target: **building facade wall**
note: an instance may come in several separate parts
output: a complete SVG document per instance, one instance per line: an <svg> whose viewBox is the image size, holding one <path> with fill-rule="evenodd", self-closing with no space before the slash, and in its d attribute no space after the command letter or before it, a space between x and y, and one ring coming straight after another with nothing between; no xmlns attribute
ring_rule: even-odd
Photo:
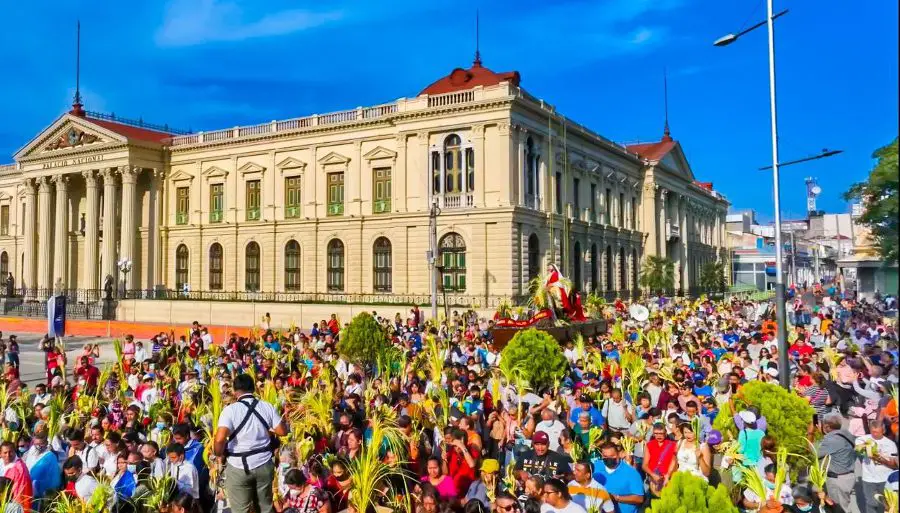
<svg viewBox="0 0 900 513"><path fill-rule="evenodd" d="M210 249L221 246L221 291L255 290L248 281L248 244L259 245L258 291L286 292L286 244L296 240L300 247L298 293L393 294L429 294L432 280L426 258L429 247L429 210L436 203L438 241L451 232L460 235L465 245L465 290L449 292L481 297L512 296L526 293L528 280L554 261L583 291L634 289L641 260L648 254L675 256L680 265L679 286L687 287L697 277L696 265L719 258L724 245L725 200L700 189L666 163L652 164L569 120L512 85L502 84L469 92L401 100L388 106L172 138L159 144L141 143L91 125L91 119L64 116L17 154L17 165L0 168L0 205L9 208L7 227L0 235L0 254L7 254L7 267L21 287L99 289L109 277L121 288L126 277L115 268L122 257L134 263L127 277L129 290L179 289L184 276L190 291L211 291ZM391 242L391 291L375 290L374 243L382 236ZM72 126L97 135L99 143L78 148L48 150L45 143ZM61 195L66 209L62 231L40 226L36 212ZM330 241L343 243L343 289L328 288ZM343 175L343 201L334 204L333 179ZM288 205L287 180L299 185L299 197ZM390 171L390 194L375 183L386 169ZM538 243L537 270L528 246L533 235ZM67 178L65 190L53 184L59 175ZM178 254L182 244L187 250L186 268ZM213 200L212 187L222 187L222 196ZM676 237L668 237L672 224L681 227ZM53 261L48 275L43 259ZM51 209L50 223L61 214ZM66 253L57 264L56 252Z"/></svg>

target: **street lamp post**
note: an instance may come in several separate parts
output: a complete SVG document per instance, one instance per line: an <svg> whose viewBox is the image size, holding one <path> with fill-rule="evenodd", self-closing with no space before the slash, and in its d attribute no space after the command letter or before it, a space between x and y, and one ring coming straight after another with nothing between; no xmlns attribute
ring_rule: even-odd
<svg viewBox="0 0 900 513"><path fill-rule="evenodd" d="M438 257L437 240L437 218L440 214L441 210L438 205L438 200L434 197L429 213L429 249L427 253L427 258L432 277L431 296L432 318L437 328L438 310L437 300L438 286L438 277L439 269L436 263Z"/></svg>
<svg viewBox="0 0 900 513"><path fill-rule="evenodd" d="M132 270L133 263L130 259L124 258L117 263L118 268L123 275L123 297L127 300L127 277L128 273Z"/></svg>

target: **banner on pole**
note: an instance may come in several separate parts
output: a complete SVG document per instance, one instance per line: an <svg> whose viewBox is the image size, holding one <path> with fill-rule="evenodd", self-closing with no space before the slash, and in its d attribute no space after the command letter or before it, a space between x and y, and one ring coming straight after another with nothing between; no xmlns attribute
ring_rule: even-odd
<svg viewBox="0 0 900 513"><path fill-rule="evenodd" d="M48 327L48 336L52 338L63 337L65 333L66 307L66 298L63 294L58 296L51 296L48 300L47 305Z"/></svg>

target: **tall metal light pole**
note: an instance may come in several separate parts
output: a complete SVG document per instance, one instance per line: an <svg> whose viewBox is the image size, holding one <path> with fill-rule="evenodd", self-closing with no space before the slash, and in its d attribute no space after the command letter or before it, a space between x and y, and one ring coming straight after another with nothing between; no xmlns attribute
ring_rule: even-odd
<svg viewBox="0 0 900 513"><path fill-rule="evenodd" d="M785 304L785 287L783 279L783 252L781 226L779 161L778 148L776 87L774 33L774 19L788 12L784 10L776 15L773 11L773 0L767 0L767 17L766 22L768 34L769 77L772 156L776 258L776 312L777 334L779 354L779 383L786 388L790 387L790 373L789 369ZM734 42L739 37L762 26L761 22L736 34L729 34L715 41L715 46L725 46Z"/></svg>
<svg viewBox="0 0 900 513"><path fill-rule="evenodd" d="M438 277L439 270L436 261L438 256L437 241L437 216L441 214L441 209L439 208L437 198L434 198L429 212L429 250L427 253L427 257L432 276L431 296L432 318L437 328L438 310L437 302L438 286L439 282Z"/></svg>

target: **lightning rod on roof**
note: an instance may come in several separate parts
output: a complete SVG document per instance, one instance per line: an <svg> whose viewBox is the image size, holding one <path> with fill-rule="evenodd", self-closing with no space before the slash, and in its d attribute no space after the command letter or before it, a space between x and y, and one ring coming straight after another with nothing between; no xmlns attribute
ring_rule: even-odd
<svg viewBox="0 0 900 513"><path fill-rule="evenodd" d="M667 69L668 68L664 67L664 118L665 120L663 141L669 141L671 140L669 124L668 115L668 101L667 78Z"/></svg>
<svg viewBox="0 0 900 513"><path fill-rule="evenodd" d="M480 10L476 9L476 32L475 36L476 42L475 56L473 64L475 66L481 66L480 51L480 34L479 11Z"/></svg>
<svg viewBox="0 0 900 513"><path fill-rule="evenodd" d="M69 113L82 117L86 114L83 109L82 99L80 93L80 20L77 21L76 38L76 89L73 101L72 109Z"/></svg>

